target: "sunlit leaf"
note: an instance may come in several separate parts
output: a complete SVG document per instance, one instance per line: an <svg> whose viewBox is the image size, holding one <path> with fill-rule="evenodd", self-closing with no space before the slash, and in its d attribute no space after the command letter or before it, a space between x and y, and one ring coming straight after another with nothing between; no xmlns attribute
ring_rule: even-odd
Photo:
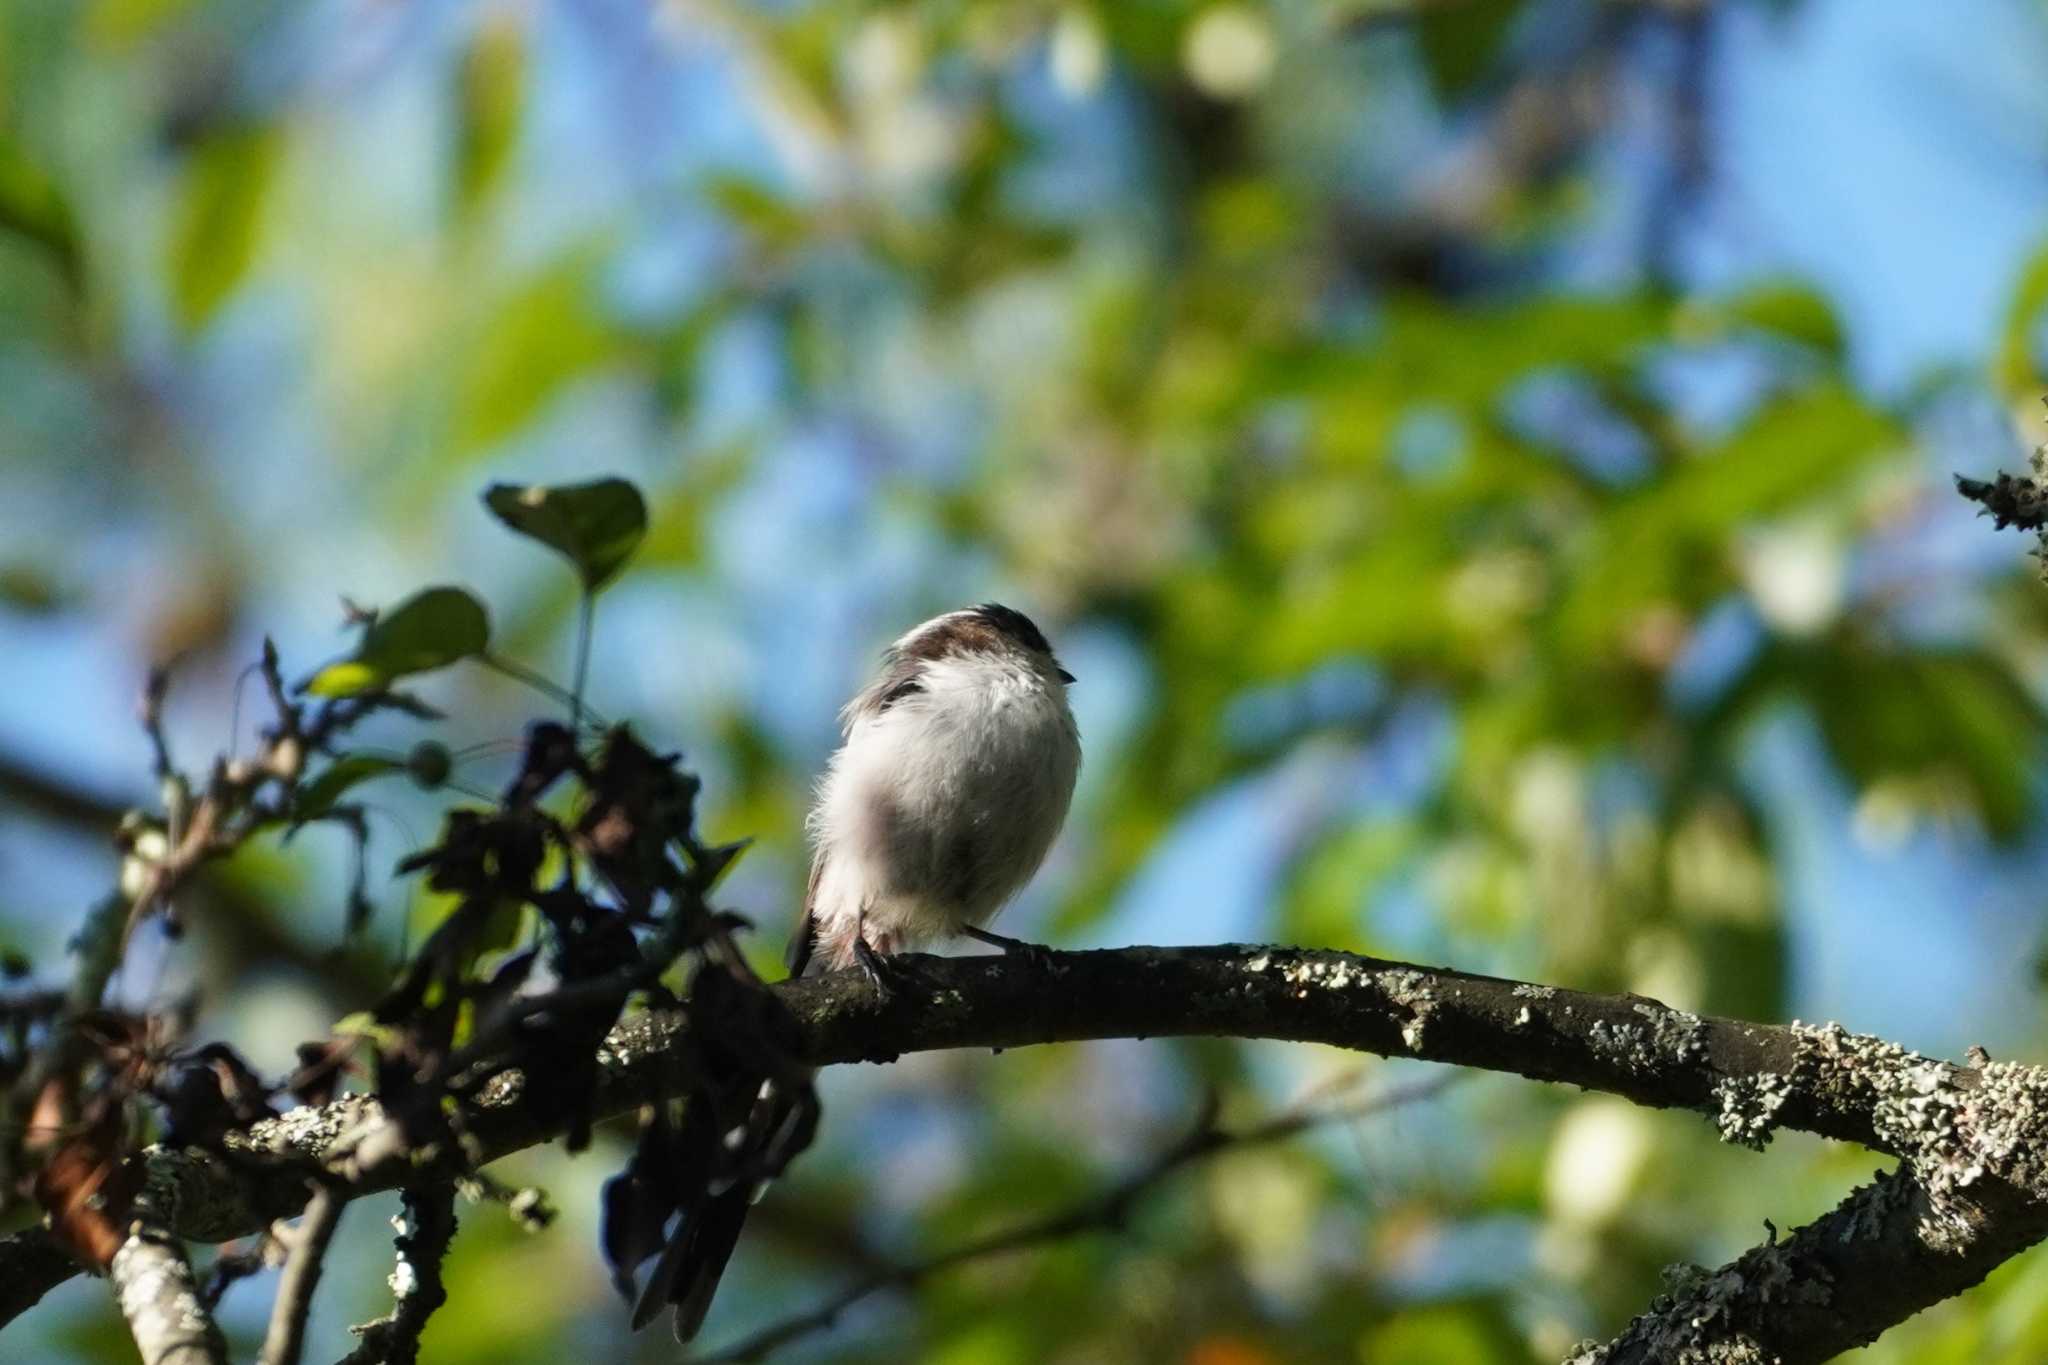
<svg viewBox="0 0 2048 1365"><path fill-rule="evenodd" d="M1417 849L1417 831L1405 822L1371 821L1340 830L1311 850L1291 875L1278 915L1288 942L1318 943L1337 948L1368 951L1374 947L1365 912L1376 887Z"/></svg>
<svg viewBox="0 0 2048 1365"><path fill-rule="evenodd" d="M1647 345L1669 337L1672 311L1664 301L1650 294L1590 296L1551 292L1509 305L1482 305L1456 312L1425 296L1403 295L1388 302L1383 332L1369 354L1353 359L1337 353L1324 373L1330 386L1340 390L1365 382L1391 391L1407 404L1433 402L1477 412L1491 412L1511 383L1538 370L1584 370L1597 377L1633 365Z"/></svg>
<svg viewBox="0 0 2048 1365"><path fill-rule="evenodd" d="M808 230L808 219L800 206L779 195L759 180L730 174L708 177L702 191L709 202L768 246L787 247L800 241Z"/></svg>
<svg viewBox="0 0 2048 1365"><path fill-rule="evenodd" d="M556 265L525 283L492 309L479 328L455 392L452 439L456 453L472 453L520 430L569 384L615 352L617 337L598 307L591 271L585 261L573 260Z"/></svg>
<svg viewBox="0 0 2048 1365"><path fill-rule="evenodd" d="M200 0L97 0L90 9L86 30L92 42L112 50L125 52L161 32L197 6Z"/></svg>
<svg viewBox="0 0 2048 1365"><path fill-rule="evenodd" d="M284 133L275 125L248 125L218 133L194 152L185 169L171 239L169 267L174 315L186 330L200 329L241 282L255 257L263 209L281 157Z"/></svg>
<svg viewBox="0 0 2048 1365"><path fill-rule="evenodd" d="M1780 282L1754 287L1720 305L1716 311L1728 321L1757 328L1802 343L1839 360L1847 343L1839 322L1829 302L1816 291L1795 283Z"/></svg>
<svg viewBox="0 0 2048 1365"><path fill-rule="evenodd" d="M1664 601L1688 608L1703 606L1732 585L1730 535L1739 527L1779 515L1831 492L1852 471L1898 449L1898 428L1843 385L1822 385L1772 403L1715 448L1690 457L1682 467L1622 503L1602 520L1596 549L1581 561L1562 612L1563 637L1575 651L1596 649L1637 624L1641 610Z"/></svg>
<svg viewBox="0 0 2048 1365"><path fill-rule="evenodd" d="M1477 1298L1464 1303L1450 1302L1410 1307L1369 1332L1359 1343L1357 1361L1456 1361L1463 1365L1518 1365L1529 1358L1528 1346L1503 1316L1497 1304Z"/></svg>
<svg viewBox="0 0 2048 1365"><path fill-rule="evenodd" d="M383 688L403 677L436 669L483 652L489 641L489 620L483 605L468 592L454 587L435 587L422 592L378 616L351 657L324 667L300 685L302 690L319 696L340 697Z"/></svg>
<svg viewBox="0 0 2048 1365"><path fill-rule="evenodd" d="M483 499L491 512L513 530L549 546L571 560L587 591L596 592L618 573L639 545L648 527L645 501L633 483L615 477L577 484L553 486L496 484L487 489Z"/></svg>
<svg viewBox="0 0 2048 1365"><path fill-rule="evenodd" d="M2036 348L2036 329L2048 300L2048 250L2043 250L2030 259L2013 290L1999 351L1998 372L2000 381L2009 394L2034 392L2041 386L2043 369Z"/></svg>
<svg viewBox="0 0 2048 1365"><path fill-rule="evenodd" d="M495 187L518 140L526 82L525 31L513 15L501 12L486 16L462 58L457 75L457 130L453 173L457 208L464 217L474 213Z"/></svg>
<svg viewBox="0 0 2048 1365"><path fill-rule="evenodd" d="M330 1026L330 1034L337 1038L366 1038L374 1042L381 1048L390 1046L397 1039L399 1031L378 1021L372 1012L365 1010L344 1015Z"/></svg>

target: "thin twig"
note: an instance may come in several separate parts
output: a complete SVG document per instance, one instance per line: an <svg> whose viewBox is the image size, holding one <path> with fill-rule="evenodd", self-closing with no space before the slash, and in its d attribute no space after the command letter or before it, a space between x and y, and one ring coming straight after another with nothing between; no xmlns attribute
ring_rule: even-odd
<svg viewBox="0 0 2048 1365"><path fill-rule="evenodd" d="M392 1278L395 1295L394 1309L387 1317L352 1328L362 1341L339 1365L417 1365L421 1336L431 1315L447 1301L442 1274L443 1261L458 1224L454 1211L455 1188L445 1182L430 1188L405 1191L396 1242L397 1266Z"/></svg>
<svg viewBox="0 0 2048 1365"><path fill-rule="evenodd" d="M1226 1151L1273 1143L1333 1122L1359 1119L1434 1097L1461 1076L1447 1074L1340 1105L1295 1108L1251 1127L1233 1131L1216 1128L1210 1106L1183 1138L1116 1183L1057 1212L917 1260L882 1264L810 1309L777 1321L720 1352L695 1358L702 1365L736 1365L758 1361L790 1342L829 1328L849 1306L887 1289L909 1290L931 1277L961 1264L1062 1241L1091 1232L1121 1230L1136 1202L1183 1168Z"/></svg>
<svg viewBox="0 0 2048 1365"><path fill-rule="evenodd" d="M326 1254L346 1203L343 1194L325 1182L317 1184L307 1205L283 1273L259 1359L262 1365L298 1365L303 1350L306 1321L323 1270Z"/></svg>
<svg viewBox="0 0 2048 1365"><path fill-rule="evenodd" d="M217 1310L226 1293L236 1284L278 1264L281 1258L273 1233L267 1230L244 1246L222 1251L216 1257L200 1293L202 1303L210 1310Z"/></svg>

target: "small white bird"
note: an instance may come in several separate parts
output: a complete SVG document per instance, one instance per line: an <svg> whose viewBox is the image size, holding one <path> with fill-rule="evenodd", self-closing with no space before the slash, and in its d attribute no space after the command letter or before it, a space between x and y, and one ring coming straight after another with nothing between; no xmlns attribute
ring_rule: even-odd
<svg viewBox="0 0 2048 1365"><path fill-rule="evenodd" d="M808 822L814 853L806 905L788 954L793 976L813 962L830 969L860 964L880 983L888 955L957 933L1010 949L1021 945L980 928L1033 876L1062 828L1081 760L1079 735L1065 692L1074 677L1061 668L1042 632L1021 612L990 603L941 615L912 629L885 651L881 671L840 713L844 741L831 759Z"/></svg>
<svg viewBox="0 0 2048 1365"><path fill-rule="evenodd" d="M1035 873L1065 820L1080 764L1079 738L1064 688L1074 679L1059 665L1041 631L1023 614L993 603L938 616L908 632L885 652L881 673L842 710L843 743L831 759L808 822L815 850L804 912L789 948L790 971L860 964L879 988L892 986L888 955L958 932L1010 949L1030 947L980 929ZM763 1179L706 1192L685 1210L639 1298L632 1322L637 1329L670 1304L679 1341L696 1336ZM786 1145L774 1168L807 1143L818 1112L793 1100L793 1088L768 1078L761 1085L747 1120L721 1137L729 1157L737 1163L772 1142Z"/></svg>

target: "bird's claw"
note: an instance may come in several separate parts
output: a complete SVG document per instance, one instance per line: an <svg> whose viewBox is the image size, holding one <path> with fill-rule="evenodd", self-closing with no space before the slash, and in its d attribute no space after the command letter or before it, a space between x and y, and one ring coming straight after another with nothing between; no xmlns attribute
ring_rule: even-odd
<svg viewBox="0 0 2048 1365"><path fill-rule="evenodd" d="M910 970L892 955L886 955L875 949L862 934L855 938L854 951L856 962L863 974L879 994L886 999L893 999L902 993L910 983Z"/></svg>
<svg viewBox="0 0 2048 1365"><path fill-rule="evenodd" d="M1005 955L1018 957L1036 970L1048 970L1053 966L1054 950L1047 946L995 933L973 926L966 926L961 930L964 935L977 941L1000 949Z"/></svg>

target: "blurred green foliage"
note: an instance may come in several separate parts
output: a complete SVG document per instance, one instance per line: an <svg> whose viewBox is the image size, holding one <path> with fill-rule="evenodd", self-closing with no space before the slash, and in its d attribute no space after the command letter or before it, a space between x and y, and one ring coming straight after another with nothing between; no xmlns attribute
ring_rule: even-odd
<svg viewBox="0 0 2048 1365"><path fill-rule="evenodd" d="M1626 121L1617 89L1678 106L1689 86L1640 56L1653 43L1697 61L1694 6L1532 4L732 3L276 13L246 0L20 0L0 13L0 460L22 490L0 571L7 617L120 620L132 654L240 664L263 629L330 655L333 593L383 600L470 565L480 483L632 472L652 504L592 693L654 734L688 736L721 824L764 839L748 907L774 932L804 881L799 817L829 735L829 700L794 725L769 695L845 695L871 646L935 607L1015 591L1068 651L1103 643L1083 800L1036 909L1054 937L1116 934L1129 894L1199 813L1248 788L1287 808L1258 916L1233 933L1396 953L1760 1018L1788 1013L1787 834L1753 780L1759 735L1804 717L1862 822L1946 829L1984 865L2039 836L2044 598L1949 567L1894 584L1868 567L1949 508L1922 423L1943 400L2033 401L2048 254L2019 279L1994 356L1892 404L1859 383L1853 321L1773 262L1746 286L1696 291L1649 257L1588 286L1552 265L1618 190L1599 169ZM1194 1172L1142 1207L1128 1232L975 1266L847 1320L790 1358L844 1361L1531 1361L1621 1326L1676 1260L1715 1261L1834 1202L1870 1160L1792 1140L1761 1156L1719 1147L1704 1123L1494 1079L1408 1113ZM1247 1114L1275 1107L1346 1058L1211 1042L923 1060L831 1079L826 1140L772 1196L709 1336L788 1312L880 1255L924 1254L1052 1208L1143 1160L1211 1088ZM593 1192L617 1148L530 1160L567 1216L538 1240L469 1209L430 1355L437 1362L671 1357L659 1340L630 1340L597 1266ZM2037 1257L1867 1351L1868 1361L2023 1361L2048 1354ZM363 1002L323 956L335 926L282 907L331 902L285 863L249 873L259 924L195 928L194 955L296 954L290 989L329 1019ZM387 614L321 688L437 667L484 649L481 609ZM521 564L491 582L497 654L561 660L578 594ZM623 527L608 513L530 530L602 584ZM344 1232L345 1309L381 1312L382 1231L359 1217ZM452 709L484 739L512 732L526 698L458 671ZM48 1349L112 1350L105 1305L84 1292L48 1314ZM1358 767L1407 742L1428 772L1395 807L1357 798ZM207 967L221 1029L275 1030L268 996ZM357 796L399 761L367 755L329 769L321 801ZM1719 366L1745 376L1735 400L1702 405L1689 378ZM649 622L689 620L701 635L654 639ZM1675 145L1648 175L1683 182Z"/></svg>

